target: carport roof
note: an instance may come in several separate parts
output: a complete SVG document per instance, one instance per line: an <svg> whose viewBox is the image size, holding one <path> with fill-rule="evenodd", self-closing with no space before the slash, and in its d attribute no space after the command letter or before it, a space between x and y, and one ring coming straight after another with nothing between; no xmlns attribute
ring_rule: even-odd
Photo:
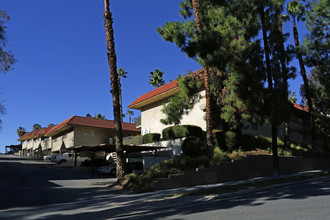
<svg viewBox="0 0 330 220"><path fill-rule="evenodd" d="M114 145L110 145L106 144L108 145L101 145L92 147L88 146L78 146L72 147L67 149L72 150L79 152L84 151L90 151L95 152L99 151L112 152L116 152L116 146ZM135 152L147 151L152 150L156 150L165 148L167 147L162 147L144 146L139 146L123 145L123 150L130 153Z"/></svg>

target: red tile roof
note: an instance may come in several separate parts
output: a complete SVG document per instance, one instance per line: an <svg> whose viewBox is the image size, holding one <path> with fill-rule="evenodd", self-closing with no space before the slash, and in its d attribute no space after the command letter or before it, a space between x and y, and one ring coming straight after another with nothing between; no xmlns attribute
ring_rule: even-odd
<svg viewBox="0 0 330 220"><path fill-rule="evenodd" d="M309 112L308 108L295 103L293 103L294 108L307 112Z"/></svg>
<svg viewBox="0 0 330 220"><path fill-rule="evenodd" d="M176 80L172 81L151 91L147 93L140 96L130 104L128 105L128 109L129 108L134 105L148 99L157 95L161 94L178 87L178 82L179 81Z"/></svg>
<svg viewBox="0 0 330 220"><path fill-rule="evenodd" d="M115 128L113 120L105 120L92 118L77 116L73 116L68 119L57 125L48 130L45 135L50 136L53 132L58 130L65 126L70 125L85 126L89 127L104 128L113 129ZM140 132L140 128L136 128L136 124L130 123L122 122L122 130L125 131L133 131Z"/></svg>
<svg viewBox="0 0 330 220"><path fill-rule="evenodd" d="M128 108L130 108L134 105L144 101L161 94L166 93L166 92L176 88L178 88L178 81L176 80L174 80L149 92L140 96L130 104L129 103ZM202 71L204 70L200 69L189 74L192 75L194 77L200 78L200 74L204 72Z"/></svg>
<svg viewBox="0 0 330 220"><path fill-rule="evenodd" d="M168 83L149 92L140 96L130 104L129 103L128 108L131 108L132 106L149 99L156 96L164 93L178 87L178 82L179 81L175 80ZM200 79L203 78L202 72L203 74L203 69L199 69L189 74L194 78L196 79ZM308 108L295 103L293 103L294 108L307 112L309 111Z"/></svg>

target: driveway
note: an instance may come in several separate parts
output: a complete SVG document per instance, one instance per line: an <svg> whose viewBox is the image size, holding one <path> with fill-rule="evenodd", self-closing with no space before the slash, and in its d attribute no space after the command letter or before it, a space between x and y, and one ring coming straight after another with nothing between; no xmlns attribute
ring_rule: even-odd
<svg viewBox="0 0 330 220"><path fill-rule="evenodd" d="M88 195L102 194L108 192L108 186L114 183L117 180L108 176L96 174L77 172L72 171L72 169L55 166L55 164L50 162L46 162L17 157L12 155L0 155L0 209L6 209L16 207L36 206L41 205L54 204L77 201L83 199Z"/></svg>

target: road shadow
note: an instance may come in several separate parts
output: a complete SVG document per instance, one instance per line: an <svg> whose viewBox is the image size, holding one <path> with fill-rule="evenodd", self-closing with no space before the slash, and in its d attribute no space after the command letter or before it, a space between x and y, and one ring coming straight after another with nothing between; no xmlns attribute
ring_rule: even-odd
<svg viewBox="0 0 330 220"><path fill-rule="evenodd" d="M57 201L50 206L43 206L44 215L38 215L38 219L58 219L62 218L69 219L99 219L123 216L128 213L146 212L142 215L136 216L125 216L130 219L162 219L166 217L170 218L175 215L185 215L205 212L213 210L224 210L233 208L239 206L255 206L262 205L264 201L285 199L300 200L311 197L322 196L330 196L329 184L330 176L317 179L311 180L303 184L299 184L294 186L263 192L212 201L201 201L202 197L194 196L189 197L187 196L174 198L172 197L166 197L160 193L151 193L137 194L129 193L119 190L111 190L105 188L101 190L91 189L87 190L83 189L61 189L56 192L62 195L67 193L68 197L55 200ZM1 215L7 219L18 219L22 218L26 215L32 217L40 211L40 207L32 207L25 210L19 210L4 212ZM76 202L64 203L70 201L70 197L79 194Z"/></svg>

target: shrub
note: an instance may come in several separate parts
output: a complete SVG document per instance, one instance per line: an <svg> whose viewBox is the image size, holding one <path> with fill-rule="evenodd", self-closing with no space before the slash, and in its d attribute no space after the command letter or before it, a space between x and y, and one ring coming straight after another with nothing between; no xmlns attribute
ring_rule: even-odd
<svg viewBox="0 0 330 220"><path fill-rule="evenodd" d="M156 142L160 141L160 134L158 133L148 133L150 134L145 134L143 137L143 142L144 144Z"/></svg>
<svg viewBox="0 0 330 220"><path fill-rule="evenodd" d="M240 144L243 150L246 151L258 149L263 149L267 150L267 149L271 148L272 143L272 139L267 137L261 136L254 136L246 134L244 134L241 139L240 142Z"/></svg>
<svg viewBox="0 0 330 220"><path fill-rule="evenodd" d="M225 132L221 130L217 130L219 131L213 132L213 136L214 142L216 147L218 147L223 150L226 150L227 149L226 145L225 136Z"/></svg>
<svg viewBox="0 0 330 220"><path fill-rule="evenodd" d="M238 143L238 138L236 133L232 131L227 131L225 134L225 140L227 151L231 152L236 149L237 149Z"/></svg>
<svg viewBox="0 0 330 220"><path fill-rule="evenodd" d="M167 178L171 174L181 174L185 170L193 170L197 168L209 167L209 159L205 156L194 158L184 155L180 155L180 156L172 158L168 160L159 163L152 166L148 169L144 171L139 175L131 174L125 176L127 182L124 187L132 190L141 192L153 190L153 183L161 178Z"/></svg>
<svg viewBox="0 0 330 220"><path fill-rule="evenodd" d="M232 151L231 157L233 160L237 160L243 157L246 157L244 152L243 152L241 148L240 148L237 150Z"/></svg>
<svg viewBox="0 0 330 220"><path fill-rule="evenodd" d="M215 147L213 151L213 156L210 163L212 164L210 165L220 165L222 163L229 162L230 160L227 154L222 151L221 150L219 147Z"/></svg>
<svg viewBox="0 0 330 220"><path fill-rule="evenodd" d="M192 125L175 125L177 126L173 126L166 128L162 131L163 139L166 140L171 140L179 138L191 137L192 136L202 138L203 134L203 131L200 127Z"/></svg>
<svg viewBox="0 0 330 220"><path fill-rule="evenodd" d="M201 156L205 148L205 142L203 142L199 139L201 138L191 137L187 137L183 142L181 147L184 154L191 157L196 157Z"/></svg>

